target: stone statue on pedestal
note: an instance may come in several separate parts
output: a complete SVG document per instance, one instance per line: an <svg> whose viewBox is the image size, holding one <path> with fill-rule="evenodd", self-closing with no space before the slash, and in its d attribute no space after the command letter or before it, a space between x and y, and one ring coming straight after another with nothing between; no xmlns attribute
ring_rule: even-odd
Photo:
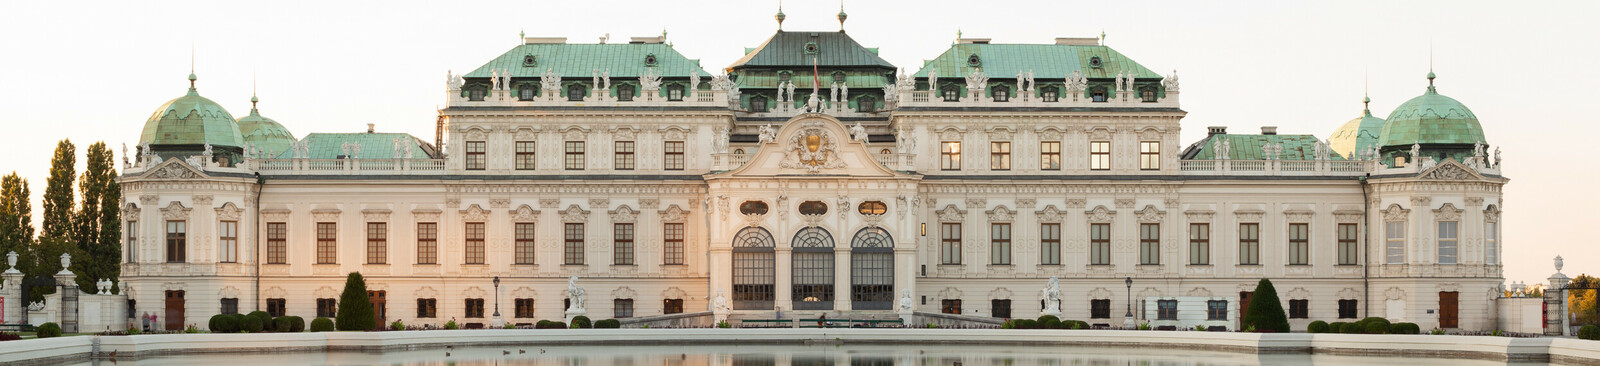
<svg viewBox="0 0 1600 366"><path fill-rule="evenodd" d="M585 298L586 296L586 292L583 288L576 285L577 275L570 276L567 290L569 295L570 303L569 307L567 310L569 313L574 312L583 312L586 308Z"/></svg>
<svg viewBox="0 0 1600 366"><path fill-rule="evenodd" d="M1061 314L1060 303L1060 296L1061 292L1058 278L1052 275L1043 291L1044 309L1042 314L1059 316Z"/></svg>
<svg viewBox="0 0 1600 366"><path fill-rule="evenodd" d="M713 300L713 312L726 312L731 310L731 308L726 297L724 295L721 289L719 288Z"/></svg>
<svg viewBox="0 0 1600 366"><path fill-rule="evenodd" d="M898 308L898 312L904 313L913 311L914 303L909 289L902 290L902 295L899 301Z"/></svg>

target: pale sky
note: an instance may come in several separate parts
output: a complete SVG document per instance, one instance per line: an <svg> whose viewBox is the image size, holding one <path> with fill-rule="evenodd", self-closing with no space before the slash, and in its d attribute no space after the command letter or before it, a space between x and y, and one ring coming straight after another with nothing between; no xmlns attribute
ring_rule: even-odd
<svg viewBox="0 0 1600 366"><path fill-rule="evenodd" d="M1504 260L1507 280L1541 284L1553 272L1551 257L1564 255L1567 275L1600 273L1600 241L1583 232L1600 219L1597 157L1588 155L1600 129L1594 109L1599 98L1600 2L1488 1L850 1L846 3L848 34L898 66L913 70L948 47L959 29L968 37L992 38L995 43L1049 43L1057 36L1090 37L1106 32L1108 45L1163 75L1176 68L1183 82L1184 144L1202 139L1207 125L1226 125L1235 133L1256 133L1261 125L1280 125L1280 133L1327 135L1360 113L1364 85L1369 85L1374 113L1383 118L1397 105L1424 92L1431 57L1440 93L1461 100L1481 119L1489 144L1505 151ZM257 81L263 115L281 122L299 138L311 132L358 132L375 122L379 131L407 132L431 140L446 70L471 71L518 44L517 34L567 37L571 43L594 43L608 32L615 40L660 34L664 27L676 49L714 73L741 56L742 48L757 46L775 30L773 1L538 1L507 2L407 1L160 1L8 1L0 15L0 119L10 143L0 144L0 173L18 172L31 182L36 225L53 146L68 137L82 149L95 141L107 141L121 158L121 144L135 144L146 119L162 104L185 93L192 44L199 91L240 117L248 114L253 78ZM787 30L837 30L838 1L786 1Z"/></svg>

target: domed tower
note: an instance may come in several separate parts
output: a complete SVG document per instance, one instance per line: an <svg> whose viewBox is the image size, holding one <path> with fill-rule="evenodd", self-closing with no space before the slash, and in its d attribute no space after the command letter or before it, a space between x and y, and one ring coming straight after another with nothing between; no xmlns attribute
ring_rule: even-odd
<svg viewBox="0 0 1600 366"><path fill-rule="evenodd" d="M1362 158L1362 154L1377 144L1385 123L1385 119L1374 116L1370 110L1370 98L1363 98L1364 110L1363 115L1347 122L1333 132L1329 139L1330 149L1350 160L1358 160Z"/></svg>
<svg viewBox="0 0 1600 366"><path fill-rule="evenodd" d="M144 126L139 142L150 146L151 150L163 159L174 157L183 157L204 154L207 143L211 146L214 159L226 166L238 160L244 141L238 125L230 113L214 101L199 95L194 85L197 78L192 72L188 77L191 84L187 94L167 102L151 115Z"/></svg>
<svg viewBox="0 0 1600 366"><path fill-rule="evenodd" d="M1378 142L1383 160L1390 167L1404 166L1406 162L1418 161L1420 157L1430 157L1437 163L1449 158L1461 161L1474 155L1475 144L1487 144L1479 120L1467 107L1455 99L1439 94L1433 84L1435 73L1428 73L1429 86L1423 95L1410 99L1395 109L1386 120ZM1414 144L1419 149L1419 156L1411 156Z"/></svg>
<svg viewBox="0 0 1600 366"><path fill-rule="evenodd" d="M275 157L288 149L290 145L297 141L291 132L275 121L260 115L257 105L259 98L253 95L251 99L252 107L249 115L239 118L237 124L244 142L265 153L260 156Z"/></svg>

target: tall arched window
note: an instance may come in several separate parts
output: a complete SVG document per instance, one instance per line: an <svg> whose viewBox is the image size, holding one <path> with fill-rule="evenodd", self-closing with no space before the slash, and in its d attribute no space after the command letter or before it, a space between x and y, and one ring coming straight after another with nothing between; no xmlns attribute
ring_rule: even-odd
<svg viewBox="0 0 1600 366"><path fill-rule="evenodd" d="M832 310L835 297L834 242L833 238L827 230L819 227L807 227L797 232L792 242L792 309L797 310Z"/></svg>
<svg viewBox="0 0 1600 366"><path fill-rule="evenodd" d="M747 227L738 232L732 240L733 280L732 298L734 310L772 310L775 297L775 266L774 239L768 231L759 227Z"/></svg>
<svg viewBox="0 0 1600 366"><path fill-rule="evenodd" d="M851 297L853 310L891 310L894 298L894 267L893 240L885 229L875 227L867 227L857 232L851 243Z"/></svg>

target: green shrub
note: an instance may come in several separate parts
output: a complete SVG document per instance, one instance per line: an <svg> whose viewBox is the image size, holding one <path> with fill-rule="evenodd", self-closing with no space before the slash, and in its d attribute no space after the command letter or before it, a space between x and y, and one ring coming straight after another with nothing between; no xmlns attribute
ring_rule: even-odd
<svg viewBox="0 0 1600 366"><path fill-rule="evenodd" d="M240 330L250 333L259 333L263 331L265 322L264 317L249 315L251 316L245 316L240 326Z"/></svg>
<svg viewBox="0 0 1600 366"><path fill-rule="evenodd" d="M389 330L399 331L406 329L404 324L401 320L396 320L389 325Z"/></svg>
<svg viewBox="0 0 1600 366"><path fill-rule="evenodd" d="M615 319L604 319L594 323L594 328L601 329L617 329L621 327L620 321Z"/></svg>
<svg viewBox="0 0 1600 366"><path fill-rule="evenodd" d="M129 335L137 335L141 333L141 329L138 327L129 327L127 330L126 334Z"/></svg>
<svg viewBox="0 0 1600 366"><path fill-rule="evenodd" d="M1139 324L1137 327L1138 330L1151 330L1152 328L1151 324L1147 321L1146 322Z"/></svg>
<svg viewBox="0 0 1600 366"><path fill-rule="evenodd" d="M201 332L199 328L194 324L190 324L185 327L184 332L185 333L193 334L194 333L199 333Z"/></svg>
<svg viewBox="0 0 1600 366"><path fill-rule="evenodd" d="M555 321L551 321L551 329L568 329L567 323L563 322ZM724 321L718 324L725 325L728 323ZM722 326L722 328L730 328L727 326Z"/></svg>
<svg viewBox="0 0 1600 366"><path fill-rule="evenodd" d="M1390 326L1389 334L1404 334L1415 335L1421 333L1420 327L1414 323L1401 322L1403 323L1395 323Z"/></svg>
<svg viewBox="0 0 1600 366"><path fill-rule="evenodd" d="M62 331L59 325L53 322L46 322L37 327L36 328L36 337L41 339L44 338L60 337L62 335Z"/></svg>
<svg viewBox="0 0 1600 366"><path fill-rule="evenodd" d="M262 319L262 331L276 331L275 327L274 320L271 315L266 312L262 311L255 311L249 313L244 316L249 317L258 317Z"/></svg>
<svg viewBox="0 0 1600 366"><path fill-rule="evenodd" d="M442 329L451 330L455 330L460 328L459 324L456 323L455 320L451 320L446 322Z"/></svg>
<svg viewBox="0 0 1600 366"><path fill-rule="evenodd" d="M1576 334L1579 339L1590 340L1600 340L1600 326L1591 324L1582 326Z"/></svg>
<svg viewBox="0 0 1600 366"><path fill-rule="evenodd" d="M585 316L575 316L571 321L571 328L576 329L584 329L593 328L593 324L591 320Z"/></svg>
<svg viewBox="0 0 1600 366"><path fill-rule="evenodd" d="M730 324L725 320L723 321L719 321L716 325L717 328L731 328L731 324Z"/></svg>
<svg viewBox="0 0 1600 366"><path fill-rule="evenodd" d="M1015 329L1015 324L1016 320L1014 319L1008 319L1003 322L1001 326L1001 329Z"/></svg>
<svg viewBox="0 0 1600 366"><path fill-rule="evenodd" d="M1041 324L1037 320L1031 319L1019 319L1016 329L1041 329Z"/></svg>
<svg viewBox="0 0 1600 366"><path fill-rule="evenodd" d="M324 332L335 331L335 323L332 319L321 317L317 317L310 323L310 332Z"/></svg>
<svg viewBox="0 0 1600 366"><path fill-rule="evenodd" d="M1053 316L1046 316L1049 318L1043 317L1038 322L1038 329L1065 329L1065 325L1060 320Z"/></svg>
<svg viewBox="0 0 1600 366"><path fill-rule="evenodd" d="M377 329L375 314L367 290L364 279L359 272L353 272L348 275L347 280L336 309L336 316L335 320L337 329L341 331L363 331Z"/></svg>
<svg viewBox="0 0 1600 366"><path fill-rule="evenodd" d="M292 326L290 317L286 316L281 316L273 319L272 323L273 325L272 329L276 332L291 332Z"/></svg>
<svg viewBox="0 0 1600 366"><path fill-rule="evenodd" d="M290 327L289 332L304 332L306 329L306 323L302 317L298 316L287 316L290 320Z"/></svg>
<svg viewBox="0 0 1600 366"><path fill-rule="evenodd" d="M550 329L553 322L546 320L540 320L535 323L535 329Z"/></svg>
<svg viewBox="0 0 1600 366"><path fill-rule="evenodd" d="M1248 325L1253 325L1257 332L1289 332L1290 328L1286 314L1280 302L1278 294L1270 280L1262 278L1250 299L1248 310L1243 317L1241 324Z"/></svg>
<svg viewBox="0 0 1600 366"><path fill-rule="evenodd" d="M208 325L208 329L214 333L237 333L240 329L240 318L233 316L237 314L219 314L210 318Z"/></svg>
<svg viewBox="0 0 1600 366"><path fill-rule="evenodd" d="M515 324L511 323L506 323L505 325L504 323L503 329L516 329L517 327Z"/></svg>
<svg viewBox="0 0 1600 366"><path fill-rule="evenodd" d="M1388 334L1390 331L1391 325L1386 322L1367 322L1365 328L1365 334Z"/></svg>
<svg viewBox="0 0 1600 366"><path fill-rule="evenodd" d="M1342 322L1334 322L1329 324L1328 333L1342 333L1343 328L1350 323Z"/></svg>
<svg viewBox="0 0 1600 366"><path fill-rule="evenodd" d="M1050 315L1042 315L1035 320L1039 323L1043 324L1053 320L1056 322L1062 321L1056 316Z"/></svg>
<svg viewBox="0 0 1600 366"><path fill-rule="evenodd" d="M1328 323L1318 320L1310 323L1307 327L1307 333L1326 333L1330 331L1330 327Z"/></svg>
<svg viewBox="0 0 1600 366"><path fill-rule="evenodd" d="M1091 329L1091 325L1085 321L1077 320L1071 320L1072 326L1071 324L1071 329Z"/></svg>

